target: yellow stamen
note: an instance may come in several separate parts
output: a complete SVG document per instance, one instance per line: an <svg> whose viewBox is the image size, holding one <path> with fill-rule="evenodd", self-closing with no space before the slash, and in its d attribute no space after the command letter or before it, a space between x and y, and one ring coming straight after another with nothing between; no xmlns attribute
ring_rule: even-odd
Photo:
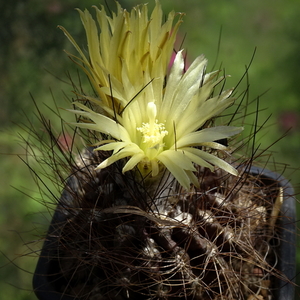
<svg viewBox="0 0 300 300"><path fill-rule="evenodd" d="M169 132L165 130L165 125L162 123L158 123L158 120L156 119L157 111L156 106L154 102L149 102L147 108L147 114L149 119L149 123L143 123L142 126L136 129L141 132L143 135L143 143L147 144L147 148L154 148L158 149L163 146L163 139L168 133Z"/></svg>

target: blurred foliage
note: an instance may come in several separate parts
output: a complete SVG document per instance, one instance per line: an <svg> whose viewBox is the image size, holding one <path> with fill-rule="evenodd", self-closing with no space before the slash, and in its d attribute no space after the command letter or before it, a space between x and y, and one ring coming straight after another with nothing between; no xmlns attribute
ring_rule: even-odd
<svg viewBox="0 0 300 300"><path fill-rule="evenodd" d="M84 32L77 13L74 8L89 8L100 1L84 0L15 0L13 1L1 1L0 36L0 66L2 71L0 75L1 88L0 93L1 104L0 117L0 159L1 166L0 179L2 186L0 193L1 208L0 221L0 249L3 254L0 259L0 288L3 299L36 299L31 290L31 280L36 261L35 252L41 247L41 243L23 244L37 239L47 228L51 215L42 203L49 200L41 198L28 169L20 158L26 160L26 149L19 143L21 135L25 140L29 138L24 126L19 124L30 123L38 129L40 125L34 115L34 104L29 94L30 91L41 110L45 110L44 103L53 108L52 96L59 106L66 107L64 91L70 96L72 88L64 83L67 79L67 71L76 75L76 70L62 49L73 50L57 25L62 25L68 29L74 37L85 45ZM164 0L162 4L165 12L171 10L187 12L180 32L190 61L203 52L209 60L209 69L221 67L232 77L227 80L227 87L235 86L243 74L256 48L254 60L248 72L249 82L249 100L261 95L259 121L261 125L271 115L270 120L262 131L257 142L262 148L266 148L277 140L292 126L286 137L271 148L276 165L271 165L270 169L277 170L278 166L289 165L290 169L284 174L291 179L299 194L298 170L299 166L298 158L300 147L300 100L299 70L300 58L300 29L298 22L300 11L298 0L285 1L281 0L250 1L192 0ZM129 9L140 2L136 0L125 0L120 3ZM247 80L238 87L240 92L247 88ZM249 106L249 112L256 112L256 102ZM255 119L253 114L247 121L251 128ZM153 7L154 0L149 0L149 6ZM46 117L53 118L46 109ZM219 53L218 51L219 37L221 38Z"/></svg>

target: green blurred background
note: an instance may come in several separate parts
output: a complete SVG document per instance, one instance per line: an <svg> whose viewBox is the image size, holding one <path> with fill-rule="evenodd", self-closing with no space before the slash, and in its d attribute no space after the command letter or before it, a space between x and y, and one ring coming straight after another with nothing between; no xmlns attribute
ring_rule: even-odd
<svg viewBox="0 0 300 300"><path fill-rule="evenodd" d="M83 0L16 0L12 1L1 1L0 36L0 62L1 66L0 81L0 129L0 180L1 184L0 197L1 208L0 215L0 283L1 299L12 299L17 300L36 299L31 289L31 280L37 258L35 252L42 246L38 241L39 235L46 231L52 213L41 202L50 200L40 196L35 183L22 159L26 159L26 150L21 140L29 137L22 124L31 122L39 132L41 126L34 118L34 105L29 93L31 93L41 109L46 111L47 118L52 119L53 114L47 113L44 103L53 106L52 95L61 107L66 107L64 92L71 95L71 88L55 77L67 80L66 71L76 72L73 65L64 53L62 49L72 49L63 34L56 26L61 24L68 29L73 36L85 43L84 34L78 15L74 8L89 8L94 4L98 5L99 1ZM227 81L227 87L235 86L243 74L256 48L255 58L249 71L250 100L264 93L260 100L261 111L259 118L261 124L270 114L271 116L257 143L264 149L281 137L288 128L292 127L287 136L272 147L272 159L278 163L273 169L286 165L290 166L285 174L293 183L297 193L299 193L300 119L300 27L299 23L300 9L298 0L233 1L211 0L167 0L162 2L165 13L173 10L187 13L180 32L184 42L184 48L188 50L188 56L190 61L203 52L209 60L209 71L216 62L216 69L221 65L231 77ZM134 0L122 0L121 5L129 9L140 1ZM219 56L217 51L221 27L222 31ZM153 8L154 0L149 0L149 6ZM238 88L241 92L245 87L246 83ZM255 106L250 106L249 111L255 111ZM300 251L298 251L298 264L300 264ZM107 1L114 8L114 1ZM249 119L249 127L253 120Z"/></svg>

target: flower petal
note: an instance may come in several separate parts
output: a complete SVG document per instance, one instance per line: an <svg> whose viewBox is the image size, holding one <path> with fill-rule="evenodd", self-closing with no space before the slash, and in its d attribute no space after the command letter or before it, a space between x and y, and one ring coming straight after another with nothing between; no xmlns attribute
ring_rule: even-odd
<svg viewBox="0 0 300 300"><path fill-rule="evenodd" d="M160 158L160 160L163 164L176 179L179 183L181 185L186 189L189 189L190 185L190 179L187 175L186 171L179 166L175 164L174 163L170 157L163 155Z"/></svg>
<svg viewBox="0 0 300 300"><path fill-rule="evenodd" d="M134 168L138 163L142 161L145 156L146 155L142 152L135 154L127 161L127 162L123 168L122 171L124 173Z"/></svg>
<svg viewBox="0 0 300 300"><path fill-rule="evenodd" d="M204 98L203 99L201 94L195 95L193 100L189 106L186 110L182 112L181 118L185 120L185 122L179 122L176 124L176 128L178 136L182 136L184 134L197 130L208 120L217 115L218 115L228 107L234 102L234 98L228 98L232 91L230 90L220 96L208 99Z"/></svg>
<svg viewBox="0 0 300 300"><path fill-rule="evenodd" d="M183 150L186 156L190 158L190 160L200 166L208 168L212 171L213 171L214 167L202 158L201 157L202 152L194 151L199 149L191 148L186 148Z"/></svg>
<svg viewBox="0 0 300 300"><path fill-rule="evenodd" d="M120 124L119 124L110 118L98 113L96 113L91 110L85 106L79 103L76 103L76 105L84 110L85 111L75 110L67 110L74 113L78 115L81 115L90 119L95 123L93 124L79 123L75 124L79 127L96 130L102 133L110 135L115 138L119 140L124 140L122 141L130 142L130 137L126 129Z"/></svg>
<svg viewBox="0 0 300 300"><path fill-rule="evenodd" d="M209 163L222 169L231 174L236 176L238 175L238 171L231 165L223 160L216 156L206 152L199 149L191 148L183 148L183 151L185 151L187 156L189 152L194 154L198 156L199 158L204 160Z"/></svg>
<svg viewBox="0 0 300 300"><path fill-rule="evenodd" d="M167 150L160 153L157 158L172 174L178 181L181 185L187 189L189 188L190 182L189 175L188 177L186 171L194 171L196 170L192 163L191 159L186 155L184 151Z"/></svg>
<svg viewBox="0 0 300 300"><path fill-rule="evenodd" d="M203 55L201 55L195 59L195 60L184 74L180 82L176 88L173 98L172 108L172 116L175 122L180 118L187 107L192 100L194 95L196 94L199 89L205 70L207 63L207 61Z"/></svg>
<svg viewBox="0 0 300 300"><path fill-rule="evenodd" d="M127 144L128 143L122 142L112 142L101 146L94 149L94 151L109 151L113 150L113 154L117 153L119 150L124 148Z"/></svg>
<svg viewBox="0 0 300 300"><path fill-rule="evenodd" d="M218 126L216 127L206 128L199 131L193 132L186 135L179 139L176 143L176 147L179 148L187 146L192 146L201 145L201 143L212 142L222 139L223 139L236 135L242 131L243 129L242 127L222 126ZM174 146L175 148L175 143Z"/></svg>
<svg viewBox="0 0 300 300"><path fill-rule="evenodd" d="M134 155L140 153L140 150L137 145L133 144L130 144L128 145L122 149L105 160L96 167L96 169L102 169L123 158Z"/></svg>

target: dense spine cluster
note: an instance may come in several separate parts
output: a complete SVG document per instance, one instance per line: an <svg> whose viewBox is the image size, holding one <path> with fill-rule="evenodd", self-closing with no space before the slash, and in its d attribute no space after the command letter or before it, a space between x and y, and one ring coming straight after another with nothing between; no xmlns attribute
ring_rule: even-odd
<svg viewBox="0 0 300 300"><path fill-rule="evenodd" d="M88 151L78 161L76 168L65 189L57 210L61 218L52 234L56 237L56 242L53 246L52 259L57 262L56 284L60 287L60 292L84 299L246 299L254 294L267 300L270 285L269 278L276 257L272 247L274 232L270 215L273 203L279 191L276 186L267 186L257 178L244 175L240 178L220 172L213 173L203 168L198 171L200 188L195 188L189 193L182 193L182 188L166 178L161 181L162 189L157 188L151 195L141 181L137 182L136 177L124 176L116 166L96 172L93 166L99 162L101 152L94 154Z"/></svg>

